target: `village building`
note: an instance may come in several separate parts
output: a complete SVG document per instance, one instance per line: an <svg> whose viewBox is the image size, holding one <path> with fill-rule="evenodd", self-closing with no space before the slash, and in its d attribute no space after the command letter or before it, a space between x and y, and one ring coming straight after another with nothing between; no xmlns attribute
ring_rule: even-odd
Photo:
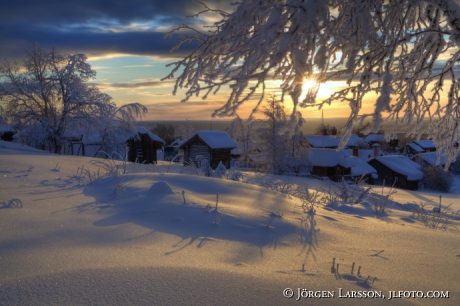
<svg viewBox="0 0 460 306"><path fill-rule="evenodd" d="M403 189L413 190L417 190L419 181L423 178L423 174L421 170L421 166L405 156L399 155L388 155L386 156L380 156L373 158L368 162L373 168L377 170L378 178L374 179L373 184L378 185L392 186Z"/></svg>
<svg viewBox="0 0 460 306"><path fill-rule="evenodd" d="M236 142L225 132L217 130L203 130L197 132L179 146L184 152L184 164L193 163L197 166L201 166L202 161L205 160L210 164L211 168L215 169L220 161L228 169L231 165L231 150L237 148Z"/></svg>
<svg viewBox="0 0 460 306"><path fill-rule="evenodd" d="M418 153L434 152L436 151L436 147L433 141L434 140L417 140L419 141L414 141L410 143L406 146L406 150L408 154L413 155L420 154Z"/></svg>
<svg viewBox="0 0 460 306"><path fill-rule="evenodd" d="M364 138L364 141L370 146L375 145L373 144L378 144L382 147L386 149L390 149L395 150L399 145L399 138L391 138L387 140L386 136L383 134L370 134Z"/></svg>

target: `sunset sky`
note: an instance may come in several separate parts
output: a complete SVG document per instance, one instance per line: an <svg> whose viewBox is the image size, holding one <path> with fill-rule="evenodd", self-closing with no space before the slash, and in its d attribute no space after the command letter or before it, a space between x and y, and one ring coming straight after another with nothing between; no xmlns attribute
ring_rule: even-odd
<svg viewBox="0 0 460 306"><path fill-rule="evenodd" d="M171 29L184 23L197 26L210 21L185 17L200 11L203 7L191 0L174 0L170 1L158 0L116 0L112 1L94 0L67 1L59 0L23 0L11 1L1 0L0 19L0 60L16 61L21 62L24 55L24 49L37 42L43 47L48 48L55 45L62 53L84 53L89 57L88 61L97 72L97 77L93 82L104 92L112 96L118 105L134 102L141 102L150 110L144 120L159 120L210 119L213 111L224 104L229 93L224 88L216 95L210 95L206 101L198 97L184 103L179 102L186 96L180 90L176 96L172 95L173 80L159 81L171 71L165 66L189 53L197 45L191 44L183 45L180 50L170 53L170 49L178 40L178 36L168 39L163 39L164 34ZM349 106L340 102L324 109L324 115L328 117L347 117L349 113ZM231 11L230 0L207 0L209 6ZM345 83L335 82L323 87L320 91L320 99L335 88L339 88ZM321 111L310 108L302 111L305 118L321 116ZM247 104L239 110L240 117L246 117L256 102ZM375 101L375 96L368 96L364 110L370 111ZM286 103L288 109L292 106Z"/></svg>

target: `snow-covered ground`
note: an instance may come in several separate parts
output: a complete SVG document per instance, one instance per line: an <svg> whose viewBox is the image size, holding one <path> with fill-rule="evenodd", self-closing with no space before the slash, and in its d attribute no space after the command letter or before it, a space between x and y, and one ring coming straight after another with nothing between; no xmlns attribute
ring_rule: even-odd
<svg viewBox="0 0 460 306"><path fill-rule="evenodd" d="M399 204L391 205L384 216L377 216L367 204L316 207L316 214L306 214L300 209L301 201L264 187L280 180L295 184L306 184L313 190L321 187L322 181L303 178L247 173L243 182L176 173L183 167L165 163L158 167L130 165L135 173L102 179L90 184L78 175L82 168L97 172L93 158L54 155L16 144L0 142L0 203L20 199L0 209L0 305L128 305L195 305L208 304L231 305L296 305L354 305L358 304L405 305L457 305L460 300L460 233L454 229L445 231L429 229L412 217L414 204L428 199L439 202L439 193L428 191L398 191L393 197ZM389 298L391 291L415 291L426 294L430 291L449 291L449 298ZM452 193L443 194L442 203L460 209L460 181L457 177ZM302 289L334 292L334 298L297 298ZM352 291L381 293L385 298L361 299L340 296L352 295ZM286 288L293 289L293 297L289 299L282 295ZM460 230L460 220L453 222Z"/></svg>

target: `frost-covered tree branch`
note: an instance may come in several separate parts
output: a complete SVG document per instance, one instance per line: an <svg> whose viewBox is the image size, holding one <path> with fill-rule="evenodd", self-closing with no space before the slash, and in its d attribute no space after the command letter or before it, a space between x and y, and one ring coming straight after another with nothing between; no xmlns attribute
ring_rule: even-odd
<svg viewBox="0 0 460 306"><path fill-rule="evenodd" d="M226 104L214 112L213 116L233 116L241 105L262 91L258 104L263 100L267 81L279 80L282 101L287 94L292 98L294 114L298 107L322 107L327 104L344 102L350 105L349 119L343 130L344 140L348 137L353 126L371 117L374 121L368 132L377 131L384 118L394 118L397 125L412 126L409 134L421 137L423 122L429 121L428 132L439 148L445 148L449 155L456 153L452 142L460 138L460 120L459 79L458 75L460 54L460 6L458 0L400 0L396 1L378 0L243 0L235 4L235 10L230 13L218 11L221 20L213 24L206 33L183 26L168 34L185 29L186 33L179 45L187 41L197 40L200 46L183 59L171 64L172 70L164 79L176 79L174 94L180 88L186 88L185 101L196 95L203 98L227 85L231 90ZM321 101L315 98L320 85L332 80L346 80L348 87L334 93L328 98ZM377 97L373 113L363 113L364 98L376 93ZM320 84L303 94L302 87L305 79L313 79ZM200 14L217 12L206 6Z"/></svg>
<svg viewBox="0 0 460 306"><path fill-rule="evenodd" d="M67 132L84 131L89 133L97 131L103 138L107 129L123 131L134 130L134 118L143 114L147 111L145 107L138 103L130 104L117 108L109 95L101 92L97 87L89 85L85 82L95 78L96 73L86 61L87 59L84 54L62 55L54 48L48 51L43 49L38 44L28 50L22 68L17 64L6 61L0 64L0 99L5 105L5 116L21 130L22 137L27 137L33 144L47 144L49 148L53 148L56 153L60 152L63 137Z"/></svg>

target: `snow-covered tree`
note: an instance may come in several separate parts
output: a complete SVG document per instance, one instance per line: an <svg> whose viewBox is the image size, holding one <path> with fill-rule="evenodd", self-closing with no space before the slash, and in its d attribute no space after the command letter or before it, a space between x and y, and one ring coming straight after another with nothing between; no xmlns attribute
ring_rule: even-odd
<svg viewBox="0 0 460 306"><path fill-rule="evenodd" d="M255 138L255 131L257 127L260 122L252 119L244 120L237 115L231 122L229 128L228 133L236 142L238 146L238 150L240 155L239 159L240 163L243 167L248 167L250 163L251 159L251 154L254 154L257 150Z"/></svg>
<svg viewBox="0 0 460 306"><path fill-rule="evenodd" d="M221 18L204 32L184 25L168 34L182 29L183 40L177 48L184 42L195 40L199 42L198 48L181 60L171 64L173 69L166 79L176 78L174 93L180 88L187 88L185 101L194 95L206 98L208 94L216 92L225 85L230 85L230 94L227 103L215 111L214 116L235 115L239 106L262 92L257 104L263 101L268 80L280 80L281 100L286 94L292 97L294 113L300 107L321 107L326 104L345 102L350 106L349 120L342 129L343 145L349 136L353 125L371 117L373 123L368 131L376 132L385 117L394 118L397 125L412 127L408 134L420 136L424 129L422 123L425 118L430 122L428 132L439 148L445 148L448 155L454 157L458 149L453 147L453 141L460 138L460 81L458 75L458 66L460 58L460 9L459 0L266 0L242 0L235 3L234 11L229 13L205 7L196 17L203 13L216 13ZM338 79L346 80L347 86L321 101L315 99L320 85ZM362 113L363 99L370 93L378 93L373 113ZM305 79L313 79L318 83L305 93L301 91Z"/></svg>
<svg viewBox="0 0 460 306"><path fill-rule="evenodd" d="M256 146L259 151L251 156L255 159L257 164L262 165L268 170L278 173L289 172L299 172L299 167L302 163L307 165L308 150L305 139L300 131L300 128L304 121L299 112L295 112L294 116L289 117L280 101L274 95L266 103L258 112L264 116L264 119L260 121L254 135Z"/></svg>
<svg viewBox="0 0 460 306"><path fill-rule="evenodd" d="M220 161L218 165L214 171L213 174L214 177L219 178L223 178L226 174L227 170L225 166L223 165L221 161Z"/></svg>
<svg viewBox="0 0 460 306"><path fill-rule="evenodd" d="M86 61L87 57L83 54L61 55L55 47L48 51L36 44L26 52L26 56L22 68L16 63L5 61L0 65L0 101L5 104L5 113L10 122L14 123L23 132L19 135L30 143L42 144L58 153L61 148L63 136L67 133L75 131L99 131L113 127L110 119L119 118L123 121L146 112L146 108L137 103L118 109L112 101L110 96L102 92L96 87L85 83L95 77L96 73Z"/></svg>
<svg viewBox="0 0 460 306"><path fill-rule="evenodd" d="M132 103L117 107L113 106L109 110L98 117L98 123L93 130L95 134L100 135L101 149L99 150L111 155L114 152L122 152L122 150L125 146L128 139L133 137L137 137L137 132L135 124L136 122L136 118L141 116L147 112L146 107L139 103Z"/></svg>
<svg viewBox="0 0 460 306"><path fill-rule="evenodd" d="M288 145L288 132L287 125L288 119L284 107L273 95L259 111L264 117L261 125L257 130L257 145L260 151L257 155L257 164L265 166L267 170L278 172L283 171L286 158L289 154Z"/></svg>

